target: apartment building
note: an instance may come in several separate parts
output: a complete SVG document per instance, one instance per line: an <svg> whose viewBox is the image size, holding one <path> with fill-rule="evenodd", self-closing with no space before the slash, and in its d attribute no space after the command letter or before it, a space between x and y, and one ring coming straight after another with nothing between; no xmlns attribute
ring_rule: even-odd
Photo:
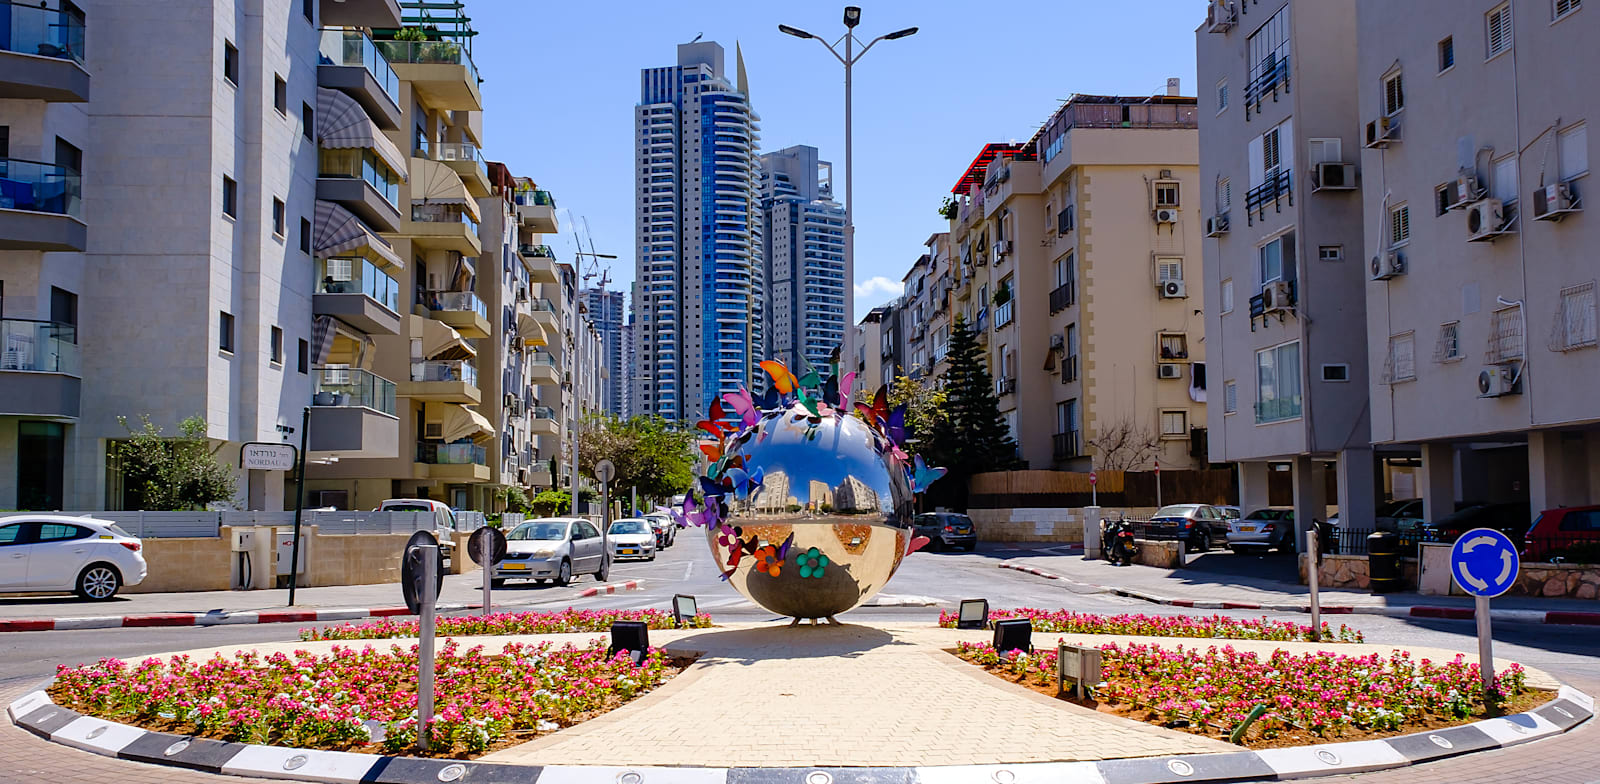
<svg viewBox="0 0 1600 784"><path fill-rule="evenodd" d="M602 411L603 390L610 377L602 334L591 319L582 296L577 270L570 264L558 263L559 283L546 289L554 304L559 326L552 334L549 351L560 374L560 382L555 395L545 398L553 410L555 420L561 424L560 434L541 438L541 452L552 456L553 486L558 489L570 487L572 481L571 460L573 441L581 424Z"/></svg>
<svg viewBox="0 0 1600 784"><path fill-rule="evenodd" d="M1358 182L1376 179L1360 152L1355 83L1354 4L1272 0L1213 3L1207 21L1196 31L1200 98L1200 208L1206 222L1204 288L1216 306L1205 313L1210 377L1208 450L1213 461L1239 463L1241 505L1252 508L1269 503L1268 483L1273 469L1289 469L1297 518L1303 530L1337 504L1347 527L1371 529L1377 481L1370 440L1365 333L1366 252ZM1329 469L1336 473L1337 498L1326 493Z"/></svg>
<svg viewBox="0 0 1600 784"><path fill-rule="evenodd" d="M763 229L764 309L767 320L765 358L778 358L791 368L826 368L830 355L844 338L846 285L844 271L844 207L832 199L831 163L820 160L817 148L801 145L761 155L761 200Z"/></svg>
<svg viewBox="0 0 1600 784"><path fill-rule="evenodd" d="M892 354L884 341L886 316L892 320L892 308L888 306L874 307L866 313L858 324L854 326L856 353L854 369L857 374L856 387L875 392L879 385L886 384L891 381L894 366Z"/></svg>
<svg viewBox="0 0 1600 784"><path fill-rule="evenodd" d="M633 398L639 409L673 420L687 420L704 412L719 395L742 387L759 388L763 378L757 354L765 344L760 291L763 275L759 185L758 118L751 105L742 59L736 52L736 73L730 76L724 66L724 49L713 41L678 45L676 65L641 70L641 97L635 108L636 277L642 288L637 320L639 346Z"/></svg>
<svg viewBox="0 0 1600 784"><path fill-rule="evenodd" d="M1360 130L1362 224L1371 227L1357 274L1365 304L1372 439L1380 448L1421 458L1414 486L1430 520L1466 501L1527 502L1532 515L1552 507L1600 503L1600 408L1592 391L1600 375L1596 351L1595 247L1600 244L1600 228L1585 214L1590 154L1586 121L1600 117L1600 101L1583 81L1591 73L1579 55L1600 33L1600 18L1576 0L1366 2L1357 2L1352 29L1361 55L1349 70L1353 108L1343 125Z"/></svg>
<svg viewBox="0 0 1600 784"><path fill-rule="evenodd" d="M931 307L931 256L923 253L912 265L902 279L903 295L894 302L896 350L892 371L895 376L903 375L913 380L921 380L929 376L930 343L927 325Z"/></svg>
<svg viewBox="0 0 1600 784"><path fill-rule="evenodd" d="M936 232L924 243L929 261L928 277L930 281L929 306L930 314L924 328L927 334L927 374L934 378L942 377L949 367L948 358L949 341L952 326L954 275L955 268L948 232Z"/></svg>
<svg viewBox="0 0 1600 784"><path fill-rule="evenodd" d="M608 374L599 388L599 409L612 416L624 416L628 378L624 373L627 314L623 292L592 287L582 290L587 315L600 336L600 351L597 357L603 367L617 371Z"/></svg>

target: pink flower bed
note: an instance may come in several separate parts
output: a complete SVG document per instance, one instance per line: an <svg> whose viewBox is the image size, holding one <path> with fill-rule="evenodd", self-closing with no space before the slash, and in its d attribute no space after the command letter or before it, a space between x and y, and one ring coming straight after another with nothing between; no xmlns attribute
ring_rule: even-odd
<svg viewBox="0 0 1600 784"><path fill-rule="evenodd" d="M1350 656L1326 652L1295 655L1279 649L1264 660L1256 654L1223 647L1167 649L1156 645L1101 645L1104 683L1093 689L1095 699L1151 710L1166 725L1183 721L1227 732L1239 725L1256 705L1266 704L1268 711L1253 725L1266 740L1298 728L1321 737L1337 737L1353 731L1392 731L1439 720L1460 721L1484 712L1478 666L1461 655L1446 663L1412 659L1409 654ZM963 658L986 667L1008 671L1029 682L1041 685L1054 683L1057 656L1054 650L996 652L991 645L961 643L957 651ZM1500 701L1527 691L1525 671L1514 663L1495 677Z"/></svg>
<svg viewBox="0 0 1600 784"><path fill-rule="evenodd" d="M545 612L499 613L485 616L439 617L436 622L436 636L511 635L606 632L614 621L644 621L653 629L674 629L673 615L656 609L636 610L568 610ZM418 637L419 623L415 618L403 620L387 619L366 623L350 623L322 628L307 628L300 631L301 641L380 639ZM706 628L712 626L710 614L697 614L688 624L688 628Z"/></svg>
<svg viewBox="0 0 1600 784"><path fill-rule="evenodd" d="M1142 636L1295 641L1311 641L1312 626L1268 619L1240 619L1223 616L1169 616L1138 614L1103 615L1058 610L1052 611L1033 608L991 610L990 621L1020 618L1030 618L1034 630L1047 633L1112 634ZM1325 621L1322 625L1322 642L1363 642L1363 633L1342 624L1335 631ZM956 627L957 613L941 612L940 625L947 628Z"/></svg>
<svg viewBox="0 0 1600 784"><path fill-rule="evenodd" d="M339 750L375 745L390 754L410 749L417 739L417 647L392 646L386 651L335 647L330 654L278 653L263 657L251 652L197 662L186 656L147 659L136 665L110 658L82 667L60 666L50 694L57 703L89 715L142 726L238 742ZM470 757L516 735L528 738L566 726L615 707L654 688L677 672L662 651L653 650L636 666L624 652L608 659L599 640L587 647L508 644L503 654L486 655L480 646L464 651L451 639L436 651L436 714L430 728L431 748L444 755Z"/></svg>

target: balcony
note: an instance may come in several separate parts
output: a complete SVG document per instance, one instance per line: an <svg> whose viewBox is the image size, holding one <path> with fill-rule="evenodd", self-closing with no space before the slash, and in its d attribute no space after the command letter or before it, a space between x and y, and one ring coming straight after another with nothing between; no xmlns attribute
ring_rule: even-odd
<svg viewBox="0 0 1600 784"><path fill-rule="evenodd" d="M556 334L560 332L561 326L555 305L549 299L542 298L533 300L527 304L530 314L534 321L549 334Z"/></svg>
<svg viewBox="0 0 1600 784"><path fill-rule="evenodd" d="M404 119L399 107L400 89L398 76L370 38L363 31L351 29L322 29L319 48L318 85L339 90L357 101L377 125L386 130L396 130Z"/></svg>
<svg viewBox="0 0 1600 784"><path fill-rule="evenodd" d="M400 178L392 166L371 149L354 147L338 149L319 148L319 164L316 194L317 200L337 203L380 232L398 232L402 224L399 203Z"/></svg>
<svg viewBox="0 0 1600 784"><path fill-rule="evenodd" d="M450 250L475 258L482 254L478 223L466 205L454 203L429 203L413 201L409 218L403 232L413 239L413 243L428 248Z"/></svg>
<svg viewBox="0 0 1600 784"><path fill-rule="evenodd" d="M551 248L547 245L537 245L524 243L519 245L519 254L529 272L531 280L536 283L547 284L559 283L560 279L555 266L555 256Z"/></svg>
<svg viewBox="0 0 1600 784"><path fill-rule="evenodd" d="M1014 300L1008 300L1003 303L999 304L995 307L995 327L997 330L1005 327L1011 324L1014 320Z"/></svg>
<svg viewBox="0 0 1600 784"><path fill-rule="evenodd" d="M1017 382L1015 378L1001 378L996 380L996 396L1004 396L1014 394L1016 390Z"/></svg>
<svg viewBox="0 0 1600 784"><path fill-rule="evenodd" d="M69 418L78 418L80 409L81 355L75 326L54 322L0 319L0 415Z"/></svg>
<svg viewBox="0 0 1600 784"><path fill-rule="evenodd" d="M1264 182L1248 191L1246 195L1246 203L1247 225L1252 225L1255 219L1265 219L1265 209L1269 202L1276 212L1281 212L1284 205L1293 207L1292 172L1286 168L1268 174Z"/></svg>
<svg viewBox="0 0 1600 784"><path fill-rule="evenodd" d="M1290 90L1290 67L1289 46L1287 40L1252 69L1244 93L1245 120L1249 121L1251 109L1260 115L1262 98L1269 93L1275 103L1278 98L1279 87L1286 95Z"/></svg>
<svg viewBox="0 0 1600 784"><path fill-rule="evenodd" d="M321 281L313 298L313 314L332 316L349 325L369 334L400 334L401 319L398 307L398 283L369 260L357 257L336 257L326 259L318 258L315 263L317 280Z"/></svg>
<svg viewBox="0 0 1600 784"><path fill-rule="evenodd" d="M491 328L486 304L472 292L424 292L430 318L443 323L457 330L464 338L479 339L489 337Z"/></svg>
<svg viewBox="0 0 1600 784"><path fill-rule="evenodd" d="M1255 404L1255 424L1264 424L1298 418L1302 416L1302 401L1300 396L1290 397L1260 401Z"/></svg>
<svg viewBox="0 0 1600 784"><path fill-rule="evenodd" d="M396 0L330 0L320 0L318 17L320 21L328 25L339 26L390 28L397 28L401 26L401 10Z"/></svg>
<svg viewBox="0 0 1600 784"><path fill-rule="evenodd" d="M399 421L396 415L396 386L393 382L361 369L327 367L315 369L313 376L314 391L308 435L308 453L345 458L393 458L399 456Z"/></svg>
<svg viewBox="0 0 1600 784"><path fill-rule="evenodd" d="M543 488L552 487L552 474L547 467L532 466L529 470L527 478L527 483L529 487L538 488Z"/></svg>
<svg viewBox="0 0 1600 784"><path fill-rule="evenodd" d="M82 221L81 180L79 173L65 166L0 157L0 250L83 251L86 247L87 225Z"/></svg>
<svg viewBox="0 0 1600 784"><path fill-rule="evenodd" d="M1050 313L1053 315L1073 305L1075 300L1075 285L1072 281L1057 287L1049 293L1049 301Z"/></svg>
<svg viewBox="0 0 1600 784"><path fill-rule="evenodd" d="M376 42L378 49L391 64L402 81L410 81L424 103L435 109L481 111L483 107L479 89L480 79L470 56L460 44L452 41L399 41L389 40Z"/></svg>
<svg viewBox="0 0 1600 784"><path fill-rule="evenodd" d="M476 367L466 360L430 360L411 362L410 381L399 384L396 393L401 397L439 402L474 404L481 402L481 393L478 387Z"/></svg>
<svg viewBox="0 0 1600 784"><path fill-rule="evenodd" d="M558 233L559 228L555 213L556 203L553 197L547 190L519 189L514 192L514 200L521 225L537 233L546 234Z"/></svg>
<svg viewBox="0 0 1600 784"><path fill-rule="evenodd" d="M538 385L553 386L560 384L562 379L562 374L555 358L550 353L540 351L531 353L527 360L531 383Z"/></svg>
<svg viewBox="0 0 1600 784"><path fill-rule="evenodd" d="M487 452L483 446L470 443L443 444L430 442L418 442L416 446L415 479L435 479L450 482L475 483L488 481L491 473L487 465Z"/></svg>
<svg viewBox="0 0 1600 784"><path fill-rule="evenodd" d="M1064 460L1079 457L1079 431L1070 431L1053 435L1053 444L1052 455L1054 460Z"/></svg>
<svg viewBox="0 0 1600 784"><path fill-rule="evenodd" d="M1061 373L1061 380L1063 384L1069 384L1077 380L1078 376L1079 362L1079 355L1075 354L1066 355L1062 360Z"/></svg>
<svg viewBox="0 0 1600 784"><path fill-rule="evenodd" d="M85 53L85 23L79 16L60 10L42 7L43 3L27 4L0 2L0 99L30 99L59 102L87 102L89 98L90 76L83 66Z"/></svg>
<svg viewBox="0 0 1600 784"><path fill-rule="evenodd" d="M528 409L529 419L529 433L536 436L555 436L560 434L560 425L555 412L552 408L543 406L533 406Z"/></svg>
<svg viewBox="0 0 1600 784"><path fill-rule="evenodd" d="M491 195L491 187L485 160L478 146L470 142L442 142L433 146L434 159L443 163L460 176L472 195L479 198L485 198Z"/></svg>

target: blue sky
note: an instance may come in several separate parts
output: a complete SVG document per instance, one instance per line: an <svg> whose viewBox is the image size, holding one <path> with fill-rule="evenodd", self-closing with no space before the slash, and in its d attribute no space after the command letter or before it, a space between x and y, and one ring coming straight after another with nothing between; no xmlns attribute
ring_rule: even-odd
<svg viewBox="0 0 1600 784"><path fill-rule="evenodd" d="M1163 91L1167 77L1180 77L1184 95L1195 95L1194 31L1204 18L1203 0L1146 0L1142 2L1043 1L1003 4L948 0L862 0L861 40L914 25L918 35L876 45L853 71L857 314L898 294L899 281L929 235L945 228L935 209L984 143L1027 140L1070 93L1156 94ZM843 68L817 43L779 34L780 21L832 39L842 33L842 3L702 2L466 0L478 34L473 54L484 81L486 154L553 191L562 210L562 236L552 243L561 259L571 259L573 227L585 217L598 252L620 256L611 266L612 287L625 289L633 277L633 119L641 68L675 64L675 46L700 34L725 46L731 71L735 41L743 48L753 103L761 118L762 151L809 143L835 164L836 192L843 194Z"/></svg>

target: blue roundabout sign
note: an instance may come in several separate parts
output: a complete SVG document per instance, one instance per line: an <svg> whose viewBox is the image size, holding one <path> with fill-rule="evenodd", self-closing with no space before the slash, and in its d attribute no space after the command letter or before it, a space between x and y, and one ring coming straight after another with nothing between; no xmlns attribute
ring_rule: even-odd
<svg viewBox="0 0 1600 784"><path fill-rule="evenodd" d="M1516 580L1520 567L1519 549L1506 535L1494 529L1478 528L1464 533L1455 543L1451 551L1451 569L1456 583L1470 595L1482 597L1494 597L1503 594Z"/></svg>

